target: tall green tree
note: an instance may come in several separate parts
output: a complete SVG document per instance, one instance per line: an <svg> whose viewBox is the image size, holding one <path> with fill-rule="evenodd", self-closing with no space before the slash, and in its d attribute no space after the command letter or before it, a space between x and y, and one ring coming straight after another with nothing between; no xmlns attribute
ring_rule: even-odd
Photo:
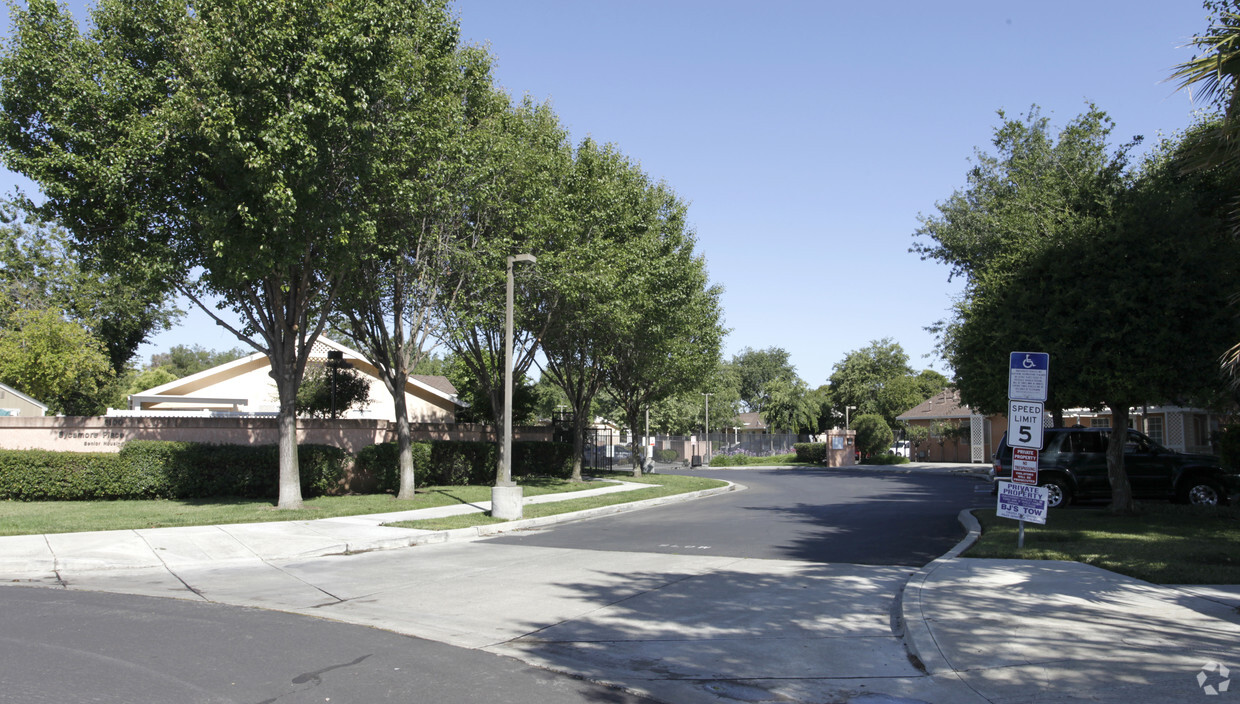
<svg viewBox="0 0 1240 704"><path fill-rule="evenodd" d="M565 393L573 415L574 462L572 478L580 482L583 443L593 401L606 382L606 372L617 364L616 352L625 337L636 333L641 316L640 299L632 295L632 270L641 259L634 254L658 228L660 200L653 192L646 175L612 145L600 145L588 138L577 147L570 177L565 181L566 248L546 253L540 262L552 285L542 303L555 311L540 343L546 359L543 370Z"/></svg>
<svg viewBox="0 0 1240 704"><path fill-rule="evenodd" d="M1187 172L1216 169L1231 173L1240 171L1240 93L1236 90L1240 77L1240 4L1233 0L1207 0L1203 4L1211 18L1211 26L1203 33L1195 36L1192 42L1200 52L1190 60L1174 67L1171 79L1177 81L1180 89L1196 90L1203 103L1216 109L1216 118L1206 122L1198 129L1189 132L1177 161L1181 170ZM1222 365L1232 389L1240 389L1240 343L1234 343L1222 357ZM1233 235L1240 234L1240 193L1229 194L1228 223ZM1233 304L1240 299L1240 292L1233 292L1231 298Z"/></svg>
<svg viewBox="0 0 1240 704"><path fill-rule="evenodd" d="M456 48L457 31L454 24L433 22L425 38L439 47L409 69L403 82L393 81L390 94L380 97L387 106L375 124L382 137L373 190L366 194L377 215L376 246L361 259L352 274L357 284L346 287L340 299L337 325L376 368L394 401L399 473L398 499L415 499L415 470L405 389L410 373L428 352L436 330L435 307L451 307L462 292L461 279L453 280L450 274L456 250L463 249L466 229L464 196L477 172L471 168L469 133L508 106L492 86L489 57L479 48ZM423 87L416 94L403 89L407 83Z"/></svg>
<svg viewBox="0 0 1240 704"><path fill-rule="evenodd" d="M59 310L51 308L22 308L9 315L0 329L0 380L47 405L52 412L70 415L92 415L98 412L98 400L114 379L104 345L84 327L63 317Z"/></svg>
<svg viewBox="0 0 1240 704"><path fill-rule="evenodd" d="M434 316L442 325L440 339L476 384L478 394L487 400L495 427L503 427L504 345L506 290L506 257L529 252L540 258L534 266L515 266L513 378L522 379L533 365L540 341L557 310L549 283L555 274L555 257L543 258L549 253L565 251L562 240L566 233L563 188L572 164L572 148L551 107L526 100L510 106L476 130L471 130L470 152L478 172L465 195L465 234L460 247L455 248L445 286L469 292L448 305L446 299L437 299ZM497 464L497 480L504 464L502 444Z"/></svg>
<svg viewBox="0 0 1240 704"><path fill-rule="evenodd" d="M768 399L767 384L778 378L790 380L797 378L795 367L789 361L789 352L776 346L758 351L747 347L731 359L730 366L737 380L740 397L747 411L760 413Z"/></svg>
<svg viewBox="0 0 1240 704"><path fill-rule="evenodd" d="M619 282L620 294L627 312L612 344L610 362L604 370L607 388L618 404L625 423L635 437L644 426L643 412L681 392L697 391L718 368L724 333L720 303L721 287L710 284L704 258L694 252L695 238L686 225L687 205L661 183L646 191L657 207L653 225L644 236L623 247L622 266L623 275ZM632 473L641 476L638 452L632 452Z"/></svg>
<svg viewBox="0 0 1240 704"><path fill-rule="evenodd" d="M148 365L148 369L164 369L176 380L244 357L247 353L239 347L223 351L210 350L196 344L192 346L175 345L166 352L153 354Z"/></svg>
<svg viewBox="0 0 1240 704"><path fill-rule="evenodd" d="M217 321L270 359L279 398L279 508L301 506L295 430L295 396L312 347L359 252L369 251L378 223L367 197L383 151L377 127L395 83L414 93L420 88L408 80L417 64L445 46L432 40L439 26L451 21L444 4L435 0L352 0L330 4L297 0L199 0L192 7L174 0L102 0L92 13L93 26L83 35L71 17L51 0L31 0L25 9L14 8L12 37L0 59L0 140L6 165L39 183L48 199L43 209L70 230L77 244L118 271L140 261L214 317L213 298L243 321L237 328L217 316Z"/></svg>
<svg viewBox="0 0 1240 704"><path fill-rule="evenodd" d="M966 292L953 320L944 327L942 343L965 402L986 412L1005 407L1008 353L1029 348L1050 353L1052 361L1048 406L1056 411L1066 406L1109 407L1115 428L1126 427L1130 407L1146 403L1188 403L1207 398L1218 385L1217 359L1237 325L1221 304L1233 275L1237 245L1223 226L1229 176L1220 170L1184 174L1174 166L1187 140L1164 141L1138 169L1128 170L1125 147L1111 155L1106 142L1110 122L1094 110L1076 120L1054 141L1043 124L1005 125L1000 134L1024 133L1031 139L999 144L1020 146L995 162L992 178L971 179L974 191L941 205L942 218L928 219L922 232L940 243L922 250L968 276ZM1134 504L1123 461L1123 443L1115 442L1108 455L1113 511L1130 513ZM989 223L984 229L971 228L980 220Z"/></svg>
<svg viewBox="0 0 1240 704"><path fill-rule="evenodd" d="M780 376L768 381L763 390L765 399L761 415L771 432L783 431L793 433L807 432L816 429L818 417L818 408L806 383L797 377Z"/></svg>
<svg viewBox="0 0 1240 704"><path fill-rule="evenodd" d="M851 418L863 414L881 414L888 425L895 426L894 416L906 409L893 412L892 404L886 402L890 394L888 387L902 378L912 375L913 371L908 362L908 356L900 345L889 338L872 341L867 347L849 352L844 359L834 365L829 381L835 414L841 418L845 416L844 409L849 406Z"/></svg>
<svg viewBox="0 0 1240 704"><path fill-rule="evenodd" d="M950 276L964 276L967 287L950 320L937 325L942 353L954 370L963 401L984 413L1005 412L1007 393L1007 356L1010 351L1028 349L1051 353L1056 369L1047 400L1047 410L1061 423L1063 409L1097 402L1060 372L1085 362L1092 354L1060 322L1045 314L1047 302L1066 299L1051 277L1058 271L1085 272L1065 251L1068 242L1097 235L1114 221L1118 200L1129 184L1128 157L1131 143L1111 152L1109 143L1114 124L1104 112L1092 106L1054 134L1049 120L1035 108L1020 118L1010 119L1002 112L992 142L994 153L978 152L968 176L968 187L938 205L939 215L924 217L912 251L950 266ZM1017 276L1029 288L1022 297L1010 283Z"/></svg>
<svg viewBox="0 0 1240 704"><path fill-rule="evenodd" d="M66 319L80 325L105 347L114 376L124 373L131 363L137 348L159 330L168 329L181 313L170 304L158 285L142 269L114 275L100 270L74 250L68 234L63 228L41 219L28 203L4 202L0 204L0 319L20 309L52 308L61 310ZM102 411L102 398L96 408L90 412Z"/></svg>

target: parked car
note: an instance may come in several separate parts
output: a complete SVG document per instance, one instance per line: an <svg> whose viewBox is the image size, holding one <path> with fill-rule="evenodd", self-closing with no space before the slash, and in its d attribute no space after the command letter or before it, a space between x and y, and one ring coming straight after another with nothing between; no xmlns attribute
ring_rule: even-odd
<svg viewBox="0 0 1240 704"><path fill-rule="evenodd" d="M896 441L889 449L889 454L897 455L909 459L911 446L909 441Z"/></svg>
<svg viewBox="0 0 1240 704"><path fill-rule="evenodd" d="M1240 472L1235 468L1225 469L1217 456L1179 453L1164 447L1138 431L1128 429L1125 444L1124 465L1135 498L1171 500L1200 505L1226 504L1232 495L1240 494ZM1039 455L1038 484L1048 489L1048 505L1053 508L1066 505L1077 499L1110 498L1111 492L1106 463L1106 452L1112 433L1112 428L1044 428L1044 443ZM997 493L998 482L1011 480L1012 452L1005 433L994 455L991 473L994 485L991 493Z"/></svg>

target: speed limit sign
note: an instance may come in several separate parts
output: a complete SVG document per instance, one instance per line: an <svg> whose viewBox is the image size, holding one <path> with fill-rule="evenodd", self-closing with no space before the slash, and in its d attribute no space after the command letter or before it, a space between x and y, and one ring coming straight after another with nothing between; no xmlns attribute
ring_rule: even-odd
<svg viewBox="0 0 1240 704"><path fill-rule="evenodd" d="M1012 447L1021 447L1041 450L1043 445L1043 428L1044 404L1040 402L1009 400L1007 444Z"/></svg>

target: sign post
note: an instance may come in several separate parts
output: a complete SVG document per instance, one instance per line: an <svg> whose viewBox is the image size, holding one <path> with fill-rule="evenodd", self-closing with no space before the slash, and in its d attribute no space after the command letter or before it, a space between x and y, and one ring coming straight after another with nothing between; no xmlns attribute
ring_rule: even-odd
<svg viewBox="0 0 1240 704"><path fill-rule="evenodd" d="M1037 486L1039 456L1044 440L1044 406L1048 393L1049 367L1049 354L1038 352L1011 352L1009 360L1009 402L1007 443L1012 449L1012 481L999 483L997 515L1019 520L1018 548L1023 548L1025 519L1045 525L1047 509L1047 489Z"/></svg>

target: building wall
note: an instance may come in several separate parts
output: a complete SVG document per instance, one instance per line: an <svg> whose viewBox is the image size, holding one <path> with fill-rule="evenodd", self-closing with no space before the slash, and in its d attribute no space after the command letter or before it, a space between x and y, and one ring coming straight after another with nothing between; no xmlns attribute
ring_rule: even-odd
<svg viewBox="0 0 1240 704"><path fill-rule="evenodd" d="M41 417L45 415L44 408L27 400L27 399L17 395L0 386L0 409L4 409L8 411L7 415L22 417Z"/></svg>
<svg viewBox="0 0 1240 704"><path fill-rule="evenodd" d="M30 418L0 416L0 449L36 449L73 452L118 452L124 443L131 440L161 440L243 445L277 444L278 432L275 418L228 417L52 417ZM395 440L395 424L384 420L324 420L298 419L298 439L300 443L337 446L353 454L367 446ZM411 428L413 441L446 440L497 441L497 434L492 425L441 423L416 423ZM551 441L551 428L547 426L513 428L514 440Z"/></svg>
<svg viewBox="0 0 1240 704"><path fill-rule="evenodd" d="M219 411L278 412L279 406L276 384L269 374L270 367L267 358L258 358L232 370L232 375L222 374L196 380L165 390L165 394L186 395L186 402L142 402L140 410L171 411L201 410ZM352 409L341 416L349 418L396 421L393 398L374 367L360 360L354 359L349 362L369 380L371 402L365 409ZM406 391L407 412L411 423L434 423L453 422L455 418L455 407L451 402L415 386L413 391ZM193 402L195 396L206 398L224 398L247 399L249 405L239 405Z"/></svg>
<svg viewBox="0 0 1240 704"><path fill-rule="evenodd" d="M1006 417L1001 415L979 418L982 425L982 445L979 461L975 456L971 439L971 433L955 441L945 440L941 443L934 436L922 442L920 446L911 448L911 457L912 461L935 462L956 462L967 463L972 462L989 463L999 442L1006 431ZM909 425L930 428L935 421L931 419L916 419L908 421ZM971 423L980 421L978 417L946 419L950 422Z"/></svg>

